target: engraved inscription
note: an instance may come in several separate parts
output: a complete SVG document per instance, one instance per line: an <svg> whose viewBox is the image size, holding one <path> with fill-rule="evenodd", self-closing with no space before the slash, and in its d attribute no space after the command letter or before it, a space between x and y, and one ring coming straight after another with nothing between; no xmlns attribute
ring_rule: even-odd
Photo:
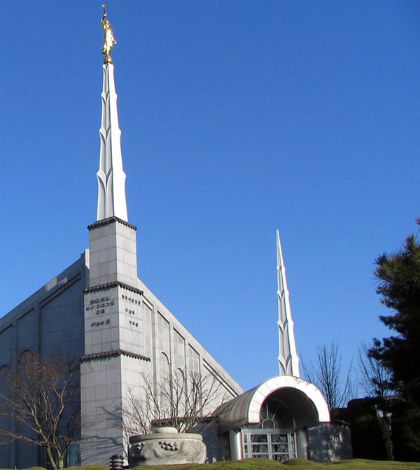
<svg viewBox="0 0 420 470"><path fill-rule="evenodd" d="M88 306L85 307L86 311L94 311L96 315L107 313L108 307L112 306L114 305L114 301L109 298L111 297L106 296L104 297L97 298L95 299L91 299Z"/></svg>

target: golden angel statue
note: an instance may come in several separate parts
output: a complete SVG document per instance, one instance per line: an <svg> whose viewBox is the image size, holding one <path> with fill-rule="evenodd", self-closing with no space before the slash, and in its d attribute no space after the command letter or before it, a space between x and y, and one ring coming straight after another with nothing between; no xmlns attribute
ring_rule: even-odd
<svg viewBox="0 0 420 470"><path fill-rule="evenodd" d="M118 44L117 43L114 37L110 22L107 17L106 5L102 5L103 11L103 16L101 20L101 24L104 32L104 43L102 52L105 56L104 63L112 63L112 58L110 57L110 53L114 45Z"/></svg>

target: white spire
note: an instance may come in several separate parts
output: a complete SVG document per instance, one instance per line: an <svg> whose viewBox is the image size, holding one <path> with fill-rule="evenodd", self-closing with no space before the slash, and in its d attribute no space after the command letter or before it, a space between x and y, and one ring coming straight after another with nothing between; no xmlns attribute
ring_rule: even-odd
<svg viewBox="0 0 420 470"><path fill-rule="evenodd" d="M299 369L299 358L297 354L294 333L294 327L291 312L289 293L287 285L286 274L281 245L279 232L277 229L276 234L277 258L277 268L278 288L277 292L278 306L278 319L279 341L279 354L278 358L279 366L279 375L288 375L298 377L300 376Z"/></svg>
<svg viewBox="0 0 420 470"><path fill-rule="evenodd" d="M117 95L115 90L114 73L114 65L110 62L105 62L103 66L102 116L100 135L100 162L99 169L97 173L98 181L98 195L97 220L100 220L115 216L125 221L128 221L125 191L125 180L126 176L123 169L121 147L121 132L119 128L117 104Z"/></svg>

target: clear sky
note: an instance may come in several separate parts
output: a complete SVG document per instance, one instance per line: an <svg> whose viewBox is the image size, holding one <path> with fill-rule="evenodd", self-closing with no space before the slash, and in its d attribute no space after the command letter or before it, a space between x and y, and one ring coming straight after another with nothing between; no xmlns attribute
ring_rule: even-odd
<svg viewBox="0 0 420 470"><path fill-rule="evenodd" d="M108 0L108 11L118 43L113 52L119 107L130 222L138 226L139 275L143 280L245 389L277 375L276 284L275 229L280 228L291 296L298 350L309 362L319 344L337 341L347 361L356 353L360 343L388 333L377 318L384 311L375 292L374 261L379 254L399 248L408 234L416 230L415 219L419 216L420 134L420 1L382 1L158 0ZM79 257L88 240L87 225L95 221L99 146L102 41L100 1L15 0L1 2L0 159L0 257L0 315L4 314Z"/></svg>

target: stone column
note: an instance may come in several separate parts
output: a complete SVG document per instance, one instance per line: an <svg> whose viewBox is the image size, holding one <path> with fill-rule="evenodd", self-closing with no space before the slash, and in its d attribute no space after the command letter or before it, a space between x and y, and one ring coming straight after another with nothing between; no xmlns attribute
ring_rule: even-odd
<svg viewBox="0 0 420 470"><path fill-rule="evenodd" d="M296 431L296 438L297 456L298 458L307 459L308 457L308 450L307 433L305 430L301 429Z"/></svg>
<svg viewBox="0 0 420 470"><path fill-rule="evenodd" d="M231 460L242 460L243 456L242 449L241 434L240 430L233 430L229 431L229 436L230 448Z"/></svg>

